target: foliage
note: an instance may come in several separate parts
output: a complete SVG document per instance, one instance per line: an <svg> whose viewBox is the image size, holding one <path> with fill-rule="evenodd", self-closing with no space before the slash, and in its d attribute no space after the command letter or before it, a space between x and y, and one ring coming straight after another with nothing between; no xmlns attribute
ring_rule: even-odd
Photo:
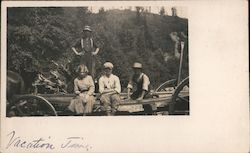
<svg viewBox="0 0 250 153"><path fill-rule="evenodd" d="M90 25L94 31L93 36L99 46L100 52L97 61L97 74L101 73L102 64L106 61L111 61L115 66L114 73L120 77L124 89L128 79L132 72L131 67L134 61L138 61L142 63L144 67L144 72L149 75L151 83L155 87L163 82L176 77L178 69L178 60L174 58L166 62L163 55L166 53L173 53L173 43L169 36L171 32L175 31L179 32L182 31L187 33L187 19L177 17L173 17L165 15L163 10L161 10L161 15L149 13L141 7L136 7L136 11L126 10L112 10L106 11L101 7L98 13L93 13L85 7L65 8L42 7L36 8L32 8L8 8L8 54L8 69L16 71L34 71L34 69L40 69L49 65L49 61L53 60L59 63L64 64L71 62L75 65L74 61L75 57L71 49L72 44L81 37L81 32L84 25Z"/></svg>

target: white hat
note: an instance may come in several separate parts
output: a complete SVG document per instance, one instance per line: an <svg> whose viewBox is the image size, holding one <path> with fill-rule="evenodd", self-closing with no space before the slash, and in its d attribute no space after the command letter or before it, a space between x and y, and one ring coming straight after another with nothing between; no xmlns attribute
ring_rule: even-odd
<svg viewBox="0 0 250 153"><path fill-rule="evenodd" d="M88 26L86 25L83 30L84 31L88 31L92 32L92 31L90 27L91 26Z"/></svg>
<svg viewBox="0 0 250 153"><path fill-rule="evenodd" d="M141 69L142 68L142 64L137 62L136 61L133 65L133 68L137 68Z"/></svg>
<svg viewBox="0 0 250 153"><path fill-rule="evenodd" d="M111 62L108 62L104 63L104 68L108 68L113 69L114 66L113 65Z"/></svg>

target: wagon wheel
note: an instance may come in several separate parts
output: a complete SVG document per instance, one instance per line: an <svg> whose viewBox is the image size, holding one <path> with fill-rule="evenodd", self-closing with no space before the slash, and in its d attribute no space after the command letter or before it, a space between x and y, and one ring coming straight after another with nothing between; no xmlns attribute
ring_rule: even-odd
<svg viewBox="0 0 250 153"><path fill-rule="evenodd" d="M169 80L163 83L158 87L156 88L155 92L159 92L168 91L169 89L169 87L173 87L173 89L176 85L176 79L171 79L173 80Z"/></svg>
<svg viewBox="0 0 250 153"><path fill-rule="evenodd" d="M171 103L169 105L169 114L172 115L189 115L189 77L187 77L179 84L175 90L175 91L172 96Z"/></svg>
<svg viewBox="0 0 250 153"><path fill-rule="evenodd" d="M57 116L57 112L56 111L52 104L44 98L40 96L28 95L26 96L22 96L18 98L15 102L16 110L16 115L19 116Z"/></svg>

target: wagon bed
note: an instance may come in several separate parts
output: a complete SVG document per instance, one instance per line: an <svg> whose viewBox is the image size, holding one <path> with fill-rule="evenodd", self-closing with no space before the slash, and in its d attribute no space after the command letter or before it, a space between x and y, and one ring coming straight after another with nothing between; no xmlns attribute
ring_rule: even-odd
<svg viewBox="0 0 250 153"><path fill-rule="evenodd" d="M189 114L189 90L187 90L183 87L188 86L189 81L187 77L175 89L169 90L157 91L150 93L152 98L142 99L144 100L138 100L126 99L128 93L120 93L121 98L121 102L117 104L116 112L120 113L124 113L127 115L132 114L147 114L149 111L149 114L164 114L169 113L178 112L175 105L180 102L181 106L188 106L182 110L182 114ZM62 94L34 94L14 95L13 98L14 105L11 109L16 111L16 114L12 116L57 116L57 115L61 116L70 115L65 112L71 101L75 96L75 94L66 94L60 93ZM96 100L94 104L93 111L92 115L104 115L105 111L99 101L100 94L94 94ZM149 110L145 110L144 106L148 105Z"/></svg>

